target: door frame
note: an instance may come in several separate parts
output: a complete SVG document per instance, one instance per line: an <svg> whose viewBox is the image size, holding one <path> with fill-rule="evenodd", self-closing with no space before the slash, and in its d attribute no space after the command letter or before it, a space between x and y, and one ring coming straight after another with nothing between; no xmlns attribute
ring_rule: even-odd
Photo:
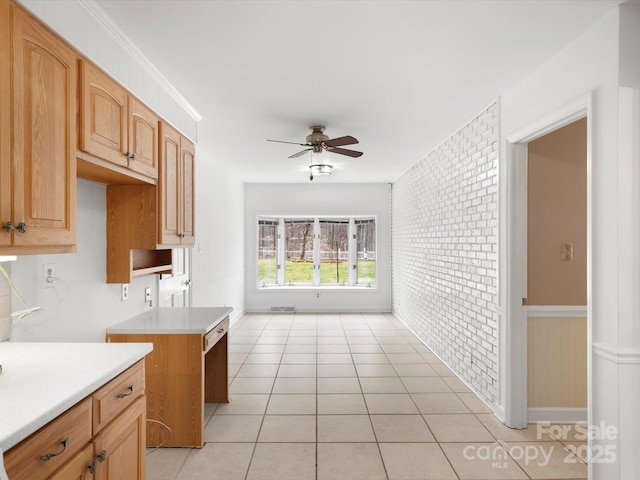
<svg viewBox="0 0 640 480"><path fill-rule="evenodd" d="M527 307L522 305L522 299L526 297L527 279L527 175L528 143L582 118L587 118L587 314L587 408L588 422L592 424L592 356L591 352L592 336L592 147L592 92L506 136L506 158L500 192L504 207L501 212L501 223L505 225L501 240L506 248L501 248L499 277L501 304L498 309L500 317L500 353L499 367L500 373L500 396L503 400L504 412L497 412L507 426L514 428L526 428L528 423L527 402Z"/></svg>

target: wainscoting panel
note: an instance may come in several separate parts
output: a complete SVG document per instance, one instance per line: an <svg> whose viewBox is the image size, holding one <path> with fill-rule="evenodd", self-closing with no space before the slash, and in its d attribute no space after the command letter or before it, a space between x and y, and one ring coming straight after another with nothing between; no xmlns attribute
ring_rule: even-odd
<svg viewBox="0 0 640 480"><path fill-rule="evenodd" d="M587 408L587 317L529 316L527 329L528 369L528 408Z"/></svg>

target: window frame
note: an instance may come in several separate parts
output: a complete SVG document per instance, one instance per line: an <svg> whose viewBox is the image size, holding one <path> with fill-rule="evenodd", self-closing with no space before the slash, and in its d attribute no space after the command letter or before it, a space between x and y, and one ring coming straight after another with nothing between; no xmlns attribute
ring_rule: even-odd
<svg viewBox="0 0 640 480"><path fill-rule="evenodd" d="M256 232L256 247L254 253L256 261L255 276L255 286L258 291L264 291L282 289L302 290L307 289L332 289L377 290L378 284L378 216L374 214L340 215L274 215L258 214L254 226L259 227L261 221L277 221L276 258L276 284L264 284L259 281L259 260L260 228ZM320 267L321 261L321 236L320 221L337 220L348 224L348 252L347 257L348 281L341 283L321 283ZM287 244L286 237L286 221L313 221L313 283L286 283ZM375 269L375 283L359 284L358 283L357 220L366 220L373 221L375 228L375 248L376 252Z"/></svg>

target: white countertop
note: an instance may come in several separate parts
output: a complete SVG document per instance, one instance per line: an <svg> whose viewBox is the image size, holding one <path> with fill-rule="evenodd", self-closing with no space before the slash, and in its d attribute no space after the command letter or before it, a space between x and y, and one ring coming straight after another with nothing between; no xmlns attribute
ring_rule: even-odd
<svg viewBox="0 0 640 480"><path fill-rule="evenodd" d="M120 344L100 343L40 343L0 342L0 363L2 370L0 377L0 450L6 451L89 395L152 351L153 347L152 343L124 343Z"/></svg>
<svg viewBox="0 0 640 480"><path fill-rule="evenodd" d="M229 307L194 307L190 308L156 308L110 327L107 330L107 334L200 334L204 335L216 326L221 321L230 314L233 309Z"/></svg>

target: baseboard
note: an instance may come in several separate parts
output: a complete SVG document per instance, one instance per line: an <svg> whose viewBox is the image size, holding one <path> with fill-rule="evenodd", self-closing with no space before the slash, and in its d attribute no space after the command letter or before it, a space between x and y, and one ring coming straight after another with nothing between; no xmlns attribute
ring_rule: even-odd
<svg viewBox="0 0 640 480"><path fill-rule="evenodd" d="M573 423L582 422L587 422L587 408L528 408L528 423L538 423L547 422L555 424Z"/></svg>
<svg viewBox="0 0 640 480"><path fill-rule="evenodd" d="M246 311L244 308L243 310L236 312L235 310L230 316L230 327L232 326L236 323L245 315Z"/></svg>
<svg viewBox="0 0 640 480"><path fill-rule="evenodd" d="M359 306L341 307L316 307L294 306L295 313L391 313L391 308L382 306L380 307ZM245 310L248 313L277 313L272 312L271 307L250 307Z"/></svg>

